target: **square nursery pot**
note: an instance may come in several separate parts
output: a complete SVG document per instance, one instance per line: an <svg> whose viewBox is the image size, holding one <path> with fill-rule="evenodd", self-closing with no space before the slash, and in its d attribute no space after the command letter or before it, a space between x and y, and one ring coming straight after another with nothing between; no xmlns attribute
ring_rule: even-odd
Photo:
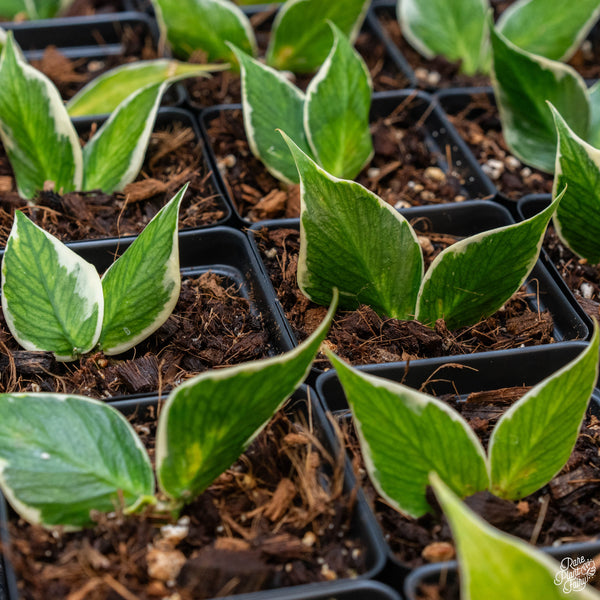
<svg viewBox="0 0 600 600"><path fill-rule="evenodd" d="M86 84L94 78L113 68L133 61L160 57L158 50L159 31L156 22L147 15L131 11L117 14L106 14L90 17L74 17L5 24L6 28L13 30L15 37L27 60L51 78L66 101ZM177 106L183 105L185 98L184 88L179 82L170 86L162 98L162 105Z"/></svg>
<svg viewBox="0 0 600 600"><path fill-rule="evenodd" d="M471 153L429 95L414 91L383 92L374 94L371 110L371 130L374 137L375 157L361 172L356 180L397 208L404 208L413 205L460 202L467 199L488 197L495 192L495 188L482 173ZM202 111L200 121L201 128L207 142L209 157L223 194L230 197L239 223L242 227L267 218L294 217L299 215L298 186L290 186L284 191L282 186L251 153L247 145L240 105L225 105Z"/></svg>
<svg viewBox="0 0 600 600"><path fill-rule="evenodd" d="M510 210L516 217L515 202L527 194L551 192L553 179L552 175L526 165L512 155L507 146L502 133L502 127L492 88L488 87L443 90L436 94L437 101L474 156L481 168L487 186L497 191L496 199Z"/></svg>
<svg viewBox="0 0 600 600"><path fill-rule="evenodd" d="M103 358L91 353L74 362L60 363L49 353L23 351L5 328L4 333L5 346L0 354L0 363L3 367L2 391L61 391L61 380L66 384L65 392L85 395L110 401L152 393L162 395L185 379L214 367L227 366L282 353L292 347L270 289L244 234L231 228L218 227L202 231L181 232L178 237L182 286L178 304L165 324L134 348L117 356ZM72 243L68 246L103 273L135 238ZM22 378L21 388L14 386L5 367L12 365L18 378Z"/></svg>
<svg viewBox="0 0 600 600"><path fill-rule="evenodd" d="M179 576L191 586L191 598L224 597L240 600L348 599L399 600L399 596L387 587L367 580L381 571L385 561L385 551L377 534L371 513L361 495L355 497L347 466L338 441L332 435L330 425L314 393L303 385L293 395L283 409L292 425L281 419L273 425L273 432L261 442L250 447L244 460L236 463L233 471L247 473L256 478L263 490L277 487L283 477L295 481L296 494L302 491L307 473L302 466L307 460L308 452L319 456L318 474L311 477L321 491L328 510L315 510L311 522L296 530L279 522L279 529L262 517L260 526L266 533L254 536L254 544L248 543L243 550L232 542L244 543L240 529L249 529L253 515L244 516L256 505L263 506L264 501L248 502L241 499L242 494L255 498L248 489L240 491L240 486L221 481L216 488L226 488L227 492L214 491L188 511L192 523L191 532L199 528L193 521L203 524L201 537L195 544L190 540L191 551L196 548L194 561L183 567ZM146 397L137 401L118 402L114 406L148 430L153 428L158 399ZM290 460L273 467L273 457L282 454L287 442L282 441L290 434L304 439ZM6 553L4 565L7 583L6 600L19 600L19 593L16 577ZM314 551L298 556L297 545L307 533L315 538ZM227 529L230 545L215 548L213 543ZM228 519L224 521L214 509L208 510L209 505L223 505ZM296 553L285 553L286 544L281 539L296 540ZM3 519L3 546L8 549L11 542ZM280 548L278 552L266 550L269 539ZM13 513L0 499L4 515ZM112 550L103 549L103 553L113 556ZM148 544L140 542L142 554ZM343 490L339 497L336 491L339 485ZM174 592L165 589L164 597ZM328 573L332 580L327 580L323 573ZM86 581L91 575L82 573ZM225 588L230 592L216 593ZM119 579L122 572L113 573ZM57 599L62 593L50 596Z"/></svg>
<svg viewBox="0 0 600 600"><path fill-rule="evenodd" d="M373 0L370 17L375 21L380 36L385 42L389 56L393 59L398 68L411 83L411 87L416 87L432 92L442 89L459 88L490 85L491 81L489 75L477 74L471 76L460 73L458 62L452 62L439 55L430 60L420 55L403 37L396 13L397 0ZM585 79L597 79L600 73L598 68L600 52L597 26L590 33L582 46L569 62ZM498 17L498 9L505 9L510 3L493 1L489 3L494 10L494 17Z"/></svg>
<svg viewBox="0 0 600 600"><path fill-rule="evenodd" d="M579 355L586 347L585 343L573 342L472 355L422 360L409 363L382 364L357 367L363 372L397 382L438 397L446 394L464 400L473 393L497 390L499 394L508 393L505 388L533 386L552 374ZM396 539L395 551L388 545L388 564L381 580L401 590L404 579L412 572L416 578L415 568L423 569L425 573L437 572L437 565L417 566L426 561L420 557L421 548L429 543L425 539L418 543L407 534L408 538L403 538L401 528L395 534L386 515L398 513L376 501L377 496L369 483L370 492L366 492L367 497L371 496L370 505L376 510L383 537L388 540ZM327 410L331 411L341 423L351 423L351 416L343 390L335 372L332 370L319 376L316 383L317 392ZM575 544L570 537L563 544L558 540L552 540L553 547L542 547L551 554L572 553L580 554L600 551L600 530L580 535L587 541ZM562 494L565 487L554 486L546 486L533 495L534 506L538 505L542 495L556 495L554 506L564 511L578 499ZM588 411L588 415L600 416L600 392L596 387ZM498 416L507 408L508 402L498 408L490 399L482 409L490 419L490 410ZM538 544L542 545L545 537L549 537L547 524L541 532ZM433 523L419 520L413 526L431 527ZM577 479L579 470L575 469L568 474ZM558 513L551 507L548 518ZM406 597L414 598L406 589ZM576 510L585 510L578 503Z"/></svg>
<svg viewBox="0 0 600 600"><path fill-rule="evenodd" d="M410 330L386 328L386 320L362 314L359 319L357 311L349 311L335 320L328 338L334 350L355 364L367 364L381 362L394 362L393 355L397 356L396 360L402 360L401 355L406 351L413 358L428 358L442 353L448 356L482 350L478 348L459 351L444 346L444 350L435 349L428 343L414 347L402 346L402 350L393 345L398 338L415 339L419 332L411 327L414 321L405 323ZM527 297L521 308L526 312L531 309L531 319L541 325L539 313L547 310L552 319L550 337L541 336L535 339L524 333L528 328L510 326L515 336L501 347L517 347L523 345L586 339L589 335L588 320L567 299L554 279L539 259L525 283ZM275 234L260 250L262 230L275 233L279 230L299 231L299 221L295 219L282 221L267 221L253 225L249 231L251 241L262 262L264 270L271 280L288 326L289 335L294 339L303 338L305 334L305 314L320 310L312 301L298 310L296 304L300 295L295 278L281 283L282 261L287 261L284 265L294 264L286 245L285 255L281 253L281 234L278 239ZM430 231L462 237L510 224L514 221L506 209L495 203L484 201L473 201L459 204L413 208L400 211L419 232L423 231L423 226L427 224ZM359 328L349 328L340 321L353 323L356 319L367 320L373 333L362 334ZM329 363L320 355L313 370L316 374L329 367ZM367 353L358 353L361 347L367 348ZM481 349L487 347L482 341Z"/></svg>
<svg viewBox="0 0 600 600"><path fill-rule="evenodd" d="M571 298L575 307L583 318L587 320L590 331L592 326L590 317L598 319L600 315L600 277L597 266L589 264L577 256L563 244L556 234L556 230L551 222L543 245L540 257L544 264L554 277L564 294ZM517 204L518 218L525 219L530 218L541 211L551 203L551 195L545 194L532 194L520 199Z"/></svg>
<svg viewBox="0 0 600 600"><path fill-rule="evenodd" d="M406 578L403 591L406 600L426 600L430 597L423 591L422 586L434 586L439 594L438 599L443 600L459 600L460 586L457 561L427 565L416 569ZM592 560L600 553L600 542L568 544L558 548L545 548L544 550L560 563L564 558ZM592 587L592 582L585 585Z"/></svg>
<svg viewBox="0 0 600 600"><path fill-rule="evenodd" d="M230 219L231 211L227 200L218 193L216 181L204 155L202 138L199 133L196 119L190 112L179 108L160 108L157 115L150 144L147 149L141 171L134 182L128 185L122 193L108 194L96 191L65 194L61 196L52 192L40 192L38 204L48 207L39 211L19 198L16 191L0 195L0 204L4 209L0 214L0 222L7 232L11 229L13 208L26 209L29 216L39 225L63 241L68 240L116 237L139 234L151 219L186 182L191 182L180 209L179 230L191 230L224 224ZM86 137L94 127L102 125L107 115L94 117L77 117L73 121L79 134ZM57 218L51 218L47 213L48 208L56 214ZM8 161L0 146L1 160ZM0 247L6 244L3 238ZM13 180L13 190L17 186Z"/></svg>
<svg viewBox="0 0 600 600"><path fill-rule="evenodd" d="M357 37L354 46L365 62L371 75L374 91L378 92L401 89L409 86L409 82L388 54L385 46L374 29L371 20L366 18ZM216 105L241 103L241 85L239 74L227 71L217 73L209 80L205 79L191 80L182 83L186 89L189 106L198 110ZM266 53L274 18L282 3L260 4L240 6L240 8L249 18L256 36L259 56L263 57ZM294 75L294 83L304 90L313 75ZM140 0L140 9L151 2L148 0Z"/></svg>

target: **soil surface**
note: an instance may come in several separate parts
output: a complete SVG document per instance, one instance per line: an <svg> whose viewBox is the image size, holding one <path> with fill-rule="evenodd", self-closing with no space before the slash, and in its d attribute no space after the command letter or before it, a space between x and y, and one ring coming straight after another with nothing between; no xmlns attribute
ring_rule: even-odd
<svg viewBox="0 0 600 600"><path fill-rule="evenodd" d="M536 492L519 501L502 500L487 492L480 492L464 500L468 505L495 527L540 546L586 540L598 535L600 528L600 513L597 506L597 499L600 492L600 420L590 413L585 419L574 450L566 465L551 482ZM363 464L357 439L352 429L350 419L345 419L344 425L355 471L396 558L411 568L427 563L455 559L455 554L450 529L437 504L432 491L428 490L428 500L433 508L432 513L417 519L405 517L390 507L377 495L366 474ZM512 403L519 399L528 389L523 387L480 392L469 395L465 402L454 396L440 397L466 419L486 448L491 433L496 422Z"/></svg>
<svg viewBox="0 0 600 600"><path fill-rule="evenodd" d="M27 524L13 516L9 526L14 545L11 558L19 580L20 597L24 600L69 599L104 600L176 598L194 600L271 588L350 577L365 570L364 546L350 526L354 508L354 494L342 493L344 455L331 458L298 413L291 418L279 413L238 461L222 475L196 500L185 508L178 522L179 532L170 533L161 526L169 523L169 516L148 514L136 517L124 517L119 512L96 516L97 526L85 532L53 534ZM153 445L155 420L134 424L140 434Z"/></svg>
<svg viewBox="0 0 600 600"><path fill-rule="evenodd" d="M398 47L415 74L418 86L424 89L459 87L490 86L491 82L490 77L483 75L468 76L460 72L460 62L451 62L441 56L427 59L420 55L404 38L393 8L383 7L375 10L377 15L385 31L393 43ZM586 79L597 79L600 75L600 43L595 30L581 45L568 63ZM490 3L494 10L495 20L515 0L491 0Z"/></svg>
<svg viewBox="0 0 600 600"><path fill-rule="evenodd" d="M465 94L463 102L452 99L442 99L442 106L448 115L450 121L468 145L485 172L492 180L499 191L512 200L517 200L528 194L541 193L548 193L552 191L553 176L523 164L508 149L503 135L498 110L495 104L486 93Z"/></svg>
<svg viewBox="0 0 600 600"><path fill-rule="evenodd" d="M434 330L415 321L403 321L379 316L370 307L363 305L354 311L338 311L326 341L328 347L353 365L391 362L519 347L553 342L553 322L549 312L537 313L528 305L526 292L520 291L499 311L487 319L473 326L449 331L442 320L437 321ZM327 309L308 300L298 288L296 276L299 247L299 231L281 228L272 230L263 229L258 232L257 239L260 252L282 307L296 337L300 341L306 338L324 318ZM450 236L424 233L420 237L426 263L430 263L434 256L457 239ZM320 369L330 368L330 362L320 353L313 366Z"/></svg>
<svg viewBox="0 0 600 600"><path fill-rule="evenodd" d="M440 156L432 152L426 142L426 131L423 125L410 118L408 107L411 101L410 97L399 104L392 114L375 122L371 126L375 155L369 164L361 171L356 180L396 208L405 208L411 206L465 201L466 197L461 186L465 183L464 176L455 171L448 173L437 167ZM250 151L244 129L241 110L221 111L208 127L208 133L217 162L228 192L241 216L251 221L299 216L300 202L298 186L288 186L276 180Z"/></svg>
<svg viewBox="0 0 600 600"><path fill-rule="evenodd" d="M40 192L35 206L29 206L18 195L12 169L4 152L0 146L0 247L4 247L12 226L14 209L22 210L37 224L63 241L112 237L139 234L152 218L186 182L190 182L180 211L179 228L193 228L215 223L226 216L226 208L222 199L213 186L209 170L202 156L202 148L191 128L174 121L169 125L157 126L151 138L142 169L136 180L127 186L123 192L108 195L97 191L59 194L54 191Z"/></svg>
<svg viewBox="0 0 600 600"><path fill-rule="evenodd" d="M158 330L130 351L114 357L104 356L101 352L90 354L71 362L56 362L50 352L26 352L17 343L9 332L3 317L0 318L0 392L49 392L72 393L103 399L120 395L156 392L161 395L192 376L212 368L228 366L267 357L271 349L270 341L259 316L252 314L248 300L243 297L235 283L220 275L208 272L196 277L183 279L179 300L171 316Z"/></svg>
<svg viewBox="0 0 600 600"><path fill-rule="evenodd" d="M408 87L409 81L398 69L387 53L385 46L371 31L364 27L355 43L356 50L360 53L368 68L372 78L374 91L384 91L404 88ZM191 79L185 83L191 102L203 107L219 104L241 103L241 81L238 73L227 72L215 73L211 79ZM272 10L255 14L250 19L254 29L259 50L259 56L264 56L269 42L270 32L274 14L278 7L274 6ZM291 75L292 79L300 88L305 89L310 81L310 76L304 76L295 77ZM206 62L202 52L198 52L190 58L191 62Z"/></svg>

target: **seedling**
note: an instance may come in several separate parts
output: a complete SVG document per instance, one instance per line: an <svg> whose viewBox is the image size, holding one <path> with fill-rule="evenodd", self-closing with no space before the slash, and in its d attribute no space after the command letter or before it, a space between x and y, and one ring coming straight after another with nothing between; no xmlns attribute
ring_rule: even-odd
<svg viewBox="0 0 600 600"><path fill-rule="evenodd" d="M310 73L316 71L328 55L332 40L326 21L331 21L354 42L366 14L370 0L347 0L342 3L317 0L287 0L279 10L275 18L266 55L266 63L273 68L301 73ZM249 20L242 11L229 0L152 0L163 32L177 56L185 58L198 51L205 53L208 60L223 60L235 63L235 57L231 49L232 44L252 56L256 56L257 46L253 30Z"/></svg>
<svg viewBox="0 0 600 600"><path fill-rule="evenodd" d="M305 152L335 176L353 179L372 157L373 149L369 127L369 114L372 86L368 69L349 41L334 24L330 23L334 39L329 55L309 85L305 94L288 80L282 73L262 64L235 47L233 49L241 67L244 124L250 148L276 178L289 183L298 183L298 174L293 159L276 128L285 128Z"/></svg>
<svg viewBox="0 0 600 600"><path fill-rule="evenodd" d="M442 401L403 385L366 374L352 368L329 351L328 356L336 370L352 412L367 470L376 489L395 509L417 518L431 510L425 496L429 472L435 472L448 487L462 497L487 489L503 499L519 499L536 491L550 481L562 468L571 454L598 375L599 327L595 324L593 337L587 348L574 360L536 385L507 411L496 424L490 439L487 456L483 447L465 420Z"/></svg>
<svg viewBox="0 0 600 600"><path fill-rule="evenodd" d="M186 189L186 184L152 220L126 251L100 278L96 269L55 238L34 224L19 211L15 211L15 219L2 261L2 307L7 324L16 341L26 349L53 352L58 361L72 360L97 348L109 355L123 352L146 338L165 322L171 313L179 297L180 281L177 227L179 207Z"/></svg>
<svg viewBox="0 0 600 600"><path fill-rule="evenodd" d="M586 584L596 571L592 561L586 561L578 568L581 578L568 570L569 561L557 561L522 541L499 531L484 521L459 500L449 487L434 472L430 476L430 482L449 522L456 542L459 561L461 592L461 600L528 600L532 598L543 598L549 600L576 598L583 600L599 600L600 594Z"/></svg>
<svg viewBox="0 0 600 600"><path fill-rule="evenodd" d="M0 488L18 514L31 523L51 527L61 525L72 529L91 525L90 511L110 512L119 506L126 513L135 513L150 505L156 513L177 514L182 507L196 498L211 482L237 459L306 376L335 312L335 299L324 321L305 342L284 355L202 374L186 382L171 392L160 414L156 438L156 473L161 499L156 496L150 459L140 440L125 418L110 405L80 396L53 394L0 394Z"/></svg>
<svg viewBox="0 0 600 600"><path fill-rule="evenodd" d="M175 80L198 73L184 65L160 61L149 68L128 72L131 81L139 82L140 75L147 78L148 83L126 98L119 90L122 75L112 79L113 100L121 100L106 122L91 138L82 150L78 136L57 89L47 77L26 63L10 31L0 58L0 136L14 172L20 197L31 200L39 190L47 189L50 181L56 191L63 192L99 189L107 193L121 190L137 176L142 164L162 95L169 84ZM93 85L95 89L73 100L77 110L87 103L87 110L95 111L101 106L107 107L98 96L106 91L102 81Z"/></svg>
<svg viewBox="0 0 600 600"><path fill-rule="evenodd" d="M451 2L440 2L436 0L397 0L397 13L404 37L419 52L428 59L440 54L451 61L461 61L461 70L470 76L478 72L488 73L490 67L487 21L491 8L488 0L455 0ZM592 28L600 14L600 8L596 0L584 0L567 4L562 0L518 0L500 16L497 25L499 31L514 44L526 51L554 60L567 61L573 54Z"/></svg>
<svg viewBox="0 0 600 600"><path fill-rule="evenodd" d="M380 314L399 319L417 319L432 328L438 319L444 319L450 329L474 324L497 311L521 286L534 266L540 250L545 229L560 200L560 196L544 211L528 220L481 233L461 240L441 252L423 276L423 257L415 232L404 217L381 199L358 183L335 178L322 169L287 136L283 134L296 163L301 184L300 251L298 262L298 285L307 297L320 304L329 304L332 287L340 289L340 307L354 310L361 304L368 304Z"/></svg>

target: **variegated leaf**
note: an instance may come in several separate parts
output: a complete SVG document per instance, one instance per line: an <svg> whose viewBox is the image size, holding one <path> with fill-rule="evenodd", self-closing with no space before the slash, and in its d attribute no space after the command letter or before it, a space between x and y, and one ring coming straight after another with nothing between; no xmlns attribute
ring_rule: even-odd
<svg viewBox="0 0 600 600"><path fill-rule="evenodd" d="M103 316L103 299L100 279L93 265L89 264L58 240L35 225L20 212L16 210L15 219L2 261L2 307L7 324L15 339L26 349L53 352L58 360L71 360L91 350L98 340Z"/></svg>
<svg viewBox="0 0 600 600"><path fill-rule="evenodd" d="M179 208L187 187L187 183L152 220L120 258L105 272L102 281L105 302L104 319L99 344L106 355L117 354L130 348L147 337L162 325L170 315L178 300L180 288L179 252L177 227Z"/></svg>

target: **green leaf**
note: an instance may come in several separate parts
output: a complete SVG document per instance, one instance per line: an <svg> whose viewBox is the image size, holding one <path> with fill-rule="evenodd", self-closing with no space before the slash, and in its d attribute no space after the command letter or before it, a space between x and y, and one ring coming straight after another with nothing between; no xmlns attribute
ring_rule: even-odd
<svg viewBox="0 0 600 600"><path fill-rule="evenodd" d="M574 252L594 264L600 262L600 199L597 192L600 187L600 151L587 143L574 133L554 107L550 105L554 116L558 135L558 143L556 159L556 170L553 186L553 194L556 195L558 189L566 189L553 221L559 238Z"/></svg>
<svg viewBox="0 0 600 600"><path fill-rule="evenodd" d="M0 4L0 16L4 19L12 20L17 14L22 13L26 14L25 0L3 0Z"/></svg>
<svg viewBox="0 0 600 600"><path fill-rule="evenodd" d="M581 590L569 589L565 584L563 593L561 586L561 575L564 571L559 563L521 540L501 532L491 526L465 506L441 480L436 474L432 473L430 479L438 500L450 524L457 548L459 563L462 600L529 600L536 598L551 600L574 598L580 600L598 600L600 594L588 587Z"/></svg>
<svg viewBox="0 0 600 600"><path fill-rule="evenodd" d="M28 350L39 350L53 352L58 360L71 360L93 349L100 334L103 311L102 289L100 279L93 265L89 264L58 240L35 225L17 210L2 262L2 306L7 324L12 334L19 344Z"/></svg>
<svg viewBox="0 0 600 600"><path fill-rule="evenodd" d="M182 384L173 391L163 408L158 425L156 454L157 474L160 487L169 497L185 502L191 501L238 458L307 375L313 360L326 335L337 306L337 293L324 320L312 335L295 349L280 356L204 373Z"/></svg>
<svg viewBox="0 0 600 600"><path fill-rule="evenodd" d="M177 226L179 207L189 184L186 184L156 215L120 258L106 271L102 279L105 306L102 330L99 343L105 354L111 355L123 352L149 336L167 320L178 300L180 288L179 253Z"/></svg>
<svg viewBox="0 0 600 600"><path fill-rule="evenodd" d="M82 189L87 190L99 189L106 193L110 193L121 190L135 179L141 168L152 131L162 95L168 84L164 82L149 85L137 91L122 102L85 146L83 151L84 167L84 180Z"/></svg>
<svg viewBox="0 0 600 600"><path fill-rule="evenodd" d="M430 59L440 54L451 61L461 61L461 70L466 74L472 75L482 68L485 55L484 48L486 37L486 17L489 6L486 0L398 0L397 9L398 17L402 30L403 37L422 55Z"/></svg>
<svg viewBox="0 0 600 600"><path fill-rule="evenodd" d="M417 306L417 319L423 323L433 326L436 320L442 318L450 329L474 324L496 312L521 286L533 268L538 258L547 224L558 205L562 194L546 209L528 220L484 232L462 240L447 248L437 256L426 273L422 283Z"/></svg>
<svg viewBox="0 0 600 600"><path fill-rule="evenodd" d="M441 401L403 385L364 373L350 367L331 352L326 353L335 368L351 409L365 464L373 485L389 504L401 512L417 518L432 510L425 498L429 472L434 470L458 495L465 496L487 489L489 481L485 452L469 425L459 414Z"/></svg>
<svg viewBox="0 0 600 600"><path fill-rule="evenodd" d="M548 99L570 124L574 131L583 138L587 136L590 119L589 95L584 81L574 69L564 64L531 54L518 48L490 27L493 53L492 81L502 124L503 135L511 152L524 162L547 172L553 172L555 164L556 132L551 112L546 103Z"/></svg>
<svg viewBox="0 0 600 600"><path fill-rule="evenodd" d="M166 59L156 59L125 64L115 68L95 78L74 96L67 104L68 113L72 117L111 113L129 96L140 89L154 83L172 82L191 77L210 76L209 71L226 69L228 65L204 64L195 64Z"/></svg>
<svg viewBox="0 0 600 600"><path fill-rule="evenodd" d="M600 148L600 81L598 81L589 88L590 110L590 122L589 133L586 140L596 148Z"/></svg>
<svg viewBox="0 0 600 600"><path fill-rule="evenodd" d="M252 55L256 55L256 42L251 24L243 12L229 0L152 0L162 33L166 35L175 55L185 59L198 50L205 52L208 61L223 59L228 62L236 62L227 42L231 43Z"/></svg>
<svg viewBox="0 0 600 600"><path fill-rule="evenodd" d="M334 43L326 61L308 86L304 108L304 126L310 146L317 160L324 169L336 177L354 179L365 164L369 162L373 154L373 148L369 126L369 115L372 87L369 72L360 55L356 52L340 30L334 25L330 23L334 36Z"/></svg>
<svg viewBox="0 0 600 600"><path fill-rule="evenodd" d="M133 505L143 496L151 495L154 490L154 479L149 458L140 440L124 417L115 409L104 403L80 396L56 394L0 394L0 487L14 509L28 522L47 526L64 525L72 527L91 525L90 510L109 512L119 506L121 493L125 508Z"/></svg>
<svg viewBox="0 0 600 600"><path fill-rule="evenodd" d="M504 498L518 499L533 493L551 480L566 463L573 450L598 374L599 334L598 325L595 321L593 338L587 348L574 360L538 384L509 409L501 418L494 429L489 445L492 485L492 493Z"/></svg>
<svg viewBox="0 0 600 600"><path fill-rule="evenodd" d="M305 95L279 72L260 63L238 49L233 47L241 68L242 90L242 99L245 129L251 151L258 157L273 176L288 183L298 183L298 174L285 142L276 130L284 127L304 152L310 155L311 151L306 137L303 120Z"/></svg>
<svg viewBox="0 0 600 600"><path fill-rule="evenodd" d="M48 78L25 62L14 40L12 32L8 32L7 39L0 60L0 136L14 172L19 193L23 198L32 199L37 191L42 190L46 181L53 181L55 190L67 192L81 187L83 163L78 136L69 118L58 91Z"/></svg>
<svg viewBox="0 0 600 600"><path fill-rule="evenodd" d="M600 6L597 0L580 0L573 2L565 2L565 0L521 0L514 3L500 15L497 25L498 30L515 45L525 51L554 60L566 62L575 52L595 24L600 14Z"/></svg>
<svg viewBox="0 0 600 600"><path fill-rule="evenodd" d="M369 6L369 0L346 0L342 2L315 0L288 0L278 12L273 24L270 42L266 55L267 64L279 70L288 70L298 73L311 73L318 69L329 54L332 42L332 37L326 21L333 22L353 43L357 36Z"/></svg>
<svg viewBox="0 0 600 600"><path fill-rule="evenodd" d="M363 303L370 305L377 311L391 317L404 319L413 317L418 290L423 271L422 253L415 233L407 221L396 210L358 183L334 178L313 162L289 137L282 133L296 162L301 182L301 245L298 263L298 285L305 295L319 304L327 304L330 300L332 287L340 290L340 308L354 308Z"/></svg>

